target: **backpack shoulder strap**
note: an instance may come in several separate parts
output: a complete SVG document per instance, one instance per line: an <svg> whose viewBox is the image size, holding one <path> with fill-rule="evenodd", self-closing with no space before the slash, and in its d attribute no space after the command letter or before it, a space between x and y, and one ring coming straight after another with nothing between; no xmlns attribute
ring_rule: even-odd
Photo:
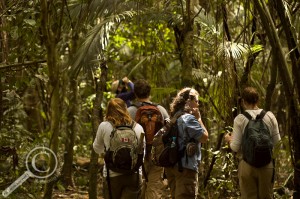
<svg viewBox="0 0 300 199"><path fill-rule="evenodd" d="M133 130L134 130L134 129L136 125L136 123L133 119L131 124L132 125L130 125Z"/></svg>
<svg viewBox="0 0 300 199"><path fill-rule="evenodd" d="M262 110L260 114L256 116L256 119L263 119L263 118L267 112L264 110Z"/></svg>
<svg viewBox="0 0 300 199"><path fill-rule="evenodd" d="M125 127L129 127L133 129L134 129L134 128L136 124L136 123L133 119L132 122L129 124L122 124L117 126L113 126L114 128Z"/></svg>
<svg viewBox="0 0 300 199"><path fill-rule="evenodd" d="M182 112L178 112L170 119L170 123L173 124L175 124L176 123L178 118L184 114L186 113Z"/></svg>
<svg viewBox="0 0 300 199"><path fill-rule="evenodd" d="M248 112L244 111L242 114L248 119L250 120L254 119L252 117Z"/></svg>

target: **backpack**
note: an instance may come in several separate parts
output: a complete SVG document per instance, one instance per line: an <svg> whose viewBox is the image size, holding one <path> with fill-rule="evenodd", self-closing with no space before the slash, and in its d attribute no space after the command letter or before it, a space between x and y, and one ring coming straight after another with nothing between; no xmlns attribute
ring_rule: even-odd
<svg viewBox="0 0 300 199"><path fill-rule="evenodd" d="M172 167L176 165L178 163L179 165L178 167L180 171L182 169L181 158L183 157L185 149L179 150L178 134L179 132L178 128L177 119L184 113L179 113L181 114L176 114L155 136L153 142L153 147L151 153L151 159L154 165L162 167Z"/></svg>
<svg viewBox="0 0 300 199"><path fill-rule="evenodd" d="M143 128L145 132L146 148L146 158L149 158L151 153L153 139L155 134L163 127L164 123L164 119L159 109L157 104L152 103L148 102L143 102L139 105L135 105L137 108L136 116L135 117L135 121L140 124Z"/></svg>
<svg viewBox="0 0 300 199"><path fill-rule="evenodd" d="M266 124L264 123L263 119L264 115L265 117L266 111L262 110L262 112L253 119L249 113L245 112L243 114L245 117L249 119L249 121L245 128L244 133L242 139L242 147L243 159L249 164L257 168L262 167L266 165L272 161L272 156L273 144L272 137L268 128Z"/></svg>
<svg viewBox="0 0 300 199"><path fill-rule="evenodd" d="M107 168L113 171L126 174L133 173L139 169L143 162L143 140L139 144L137 136L134 130L135 122L133 122L130 126L126 125L119 126L115 126L111 124L113 126L113 130L110 137L110 146L108 150L105 150L104 158Z"/></svg>

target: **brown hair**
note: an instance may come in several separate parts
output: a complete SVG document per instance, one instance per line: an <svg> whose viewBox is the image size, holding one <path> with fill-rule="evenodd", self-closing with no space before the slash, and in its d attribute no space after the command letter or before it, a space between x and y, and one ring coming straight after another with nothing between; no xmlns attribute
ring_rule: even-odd
<svg viewBox="0 0 300 199"><path fill-rule="evenodd" d="M245 87L243 91L241 96L243 100L249 104L252 104L253 105L258 103L259 101L259 95L256 89L252 87Z"/></svg>
<svg viewBox="0 0 300 199"><path fill-rule="evenodd" d="M130 125L132 122L132 120L127 109L127 107L125 103L122 99L118 98L114 98L109 101L106 112L106 120L111 122L115 125L117 126L120 125Z"/></svg>
<svg viewBox="0 0 300 199"><path fill-rule="evenodd" d="M137 98L142 99L148 98L150 96L151 88L150 84L145 80L144 79L140 79L135 82L134 83L134 92Z"/></svg>
<svg viewBox="0 0 300 199"><path fill-rule="evenodd" d="M173 116L177 111L181 110L183 111L185 107L185 105L188 99L195 100L199 100L197 99L193 99L196 97L192 95L190 95L192 88L186 87L179 91L176 97L175 97L170 105L170 115ZM195 94L199 95L199 94L195 89Z"/></svg>

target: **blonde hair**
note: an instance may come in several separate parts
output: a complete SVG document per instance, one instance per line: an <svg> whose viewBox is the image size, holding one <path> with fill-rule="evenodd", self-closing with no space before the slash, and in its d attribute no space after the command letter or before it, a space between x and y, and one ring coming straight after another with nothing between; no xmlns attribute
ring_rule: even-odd
<svg viewBox="0 0 300 199"><path fill-rule="evenodd" d="M106 112L106 120L112 123L117 126L120 125L130 125L132 122L132 120L127 109L127 105L126 104L122 99L118 98L114 98L109 101Z"/></svg>

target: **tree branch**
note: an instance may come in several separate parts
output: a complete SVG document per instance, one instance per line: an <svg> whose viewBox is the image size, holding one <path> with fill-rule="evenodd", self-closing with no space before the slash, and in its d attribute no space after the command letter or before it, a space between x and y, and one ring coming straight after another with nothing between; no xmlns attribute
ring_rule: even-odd
<svg viewBox="0 0 300 199"><path fill-rule="evenodd" d="M9 68L18 67L27 67L31 65L35 65L40 63L44 63L48 61L45 60L39 60L35 61L30 61L19 63L4 65L6 64L0 64L0 70Z"/></svg>

